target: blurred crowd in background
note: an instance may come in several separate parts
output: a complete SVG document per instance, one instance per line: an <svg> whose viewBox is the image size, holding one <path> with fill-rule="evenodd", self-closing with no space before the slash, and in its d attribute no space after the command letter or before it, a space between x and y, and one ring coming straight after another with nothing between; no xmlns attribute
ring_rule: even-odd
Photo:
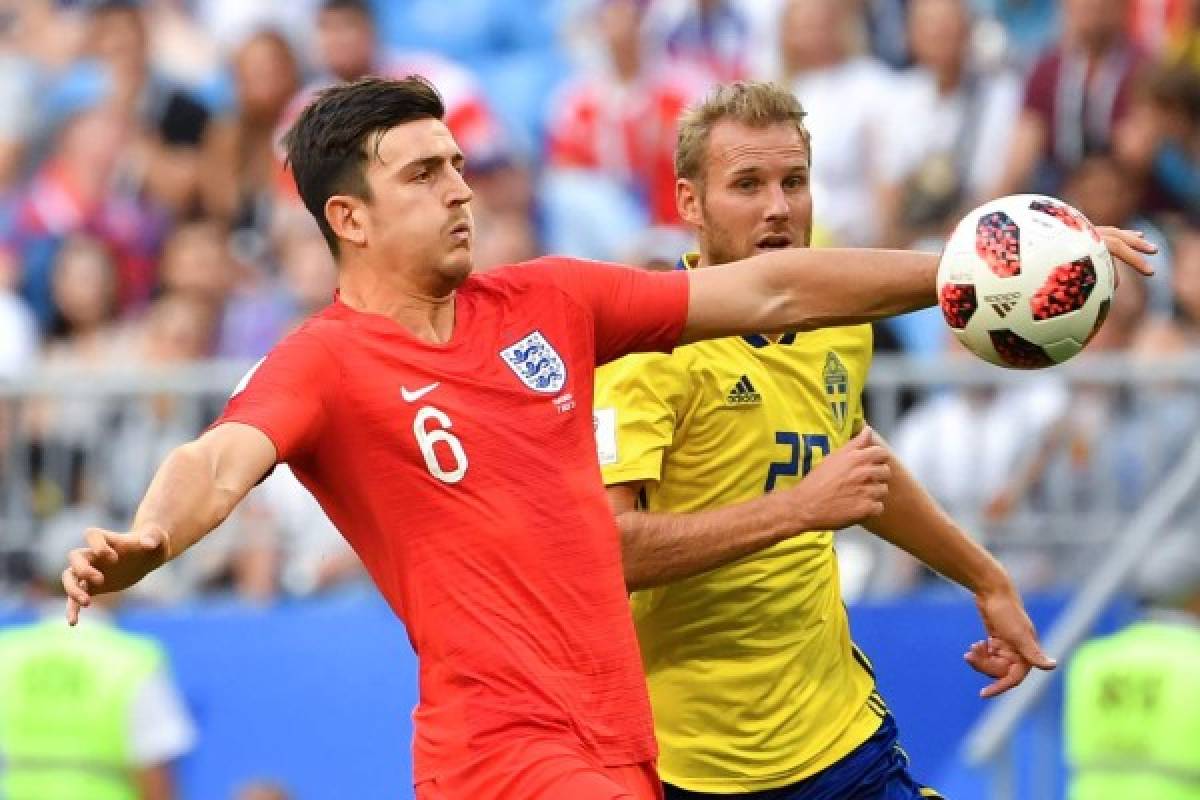
<svg viewBox="0 0 1200 800"><path fill-rule="evenodd" d="M1108 322L1091 349L1156 354L1182 353L1200 343L1200 0L0 0L0 381L19 380L37 366L75 374L129 365L171 365L228 358L249 363L331 297L336 281L334 263L287 176L278 140L312 93L337 81L422 73L443 93L475 194L479 269L552 252L668 269L691 242L674 208L673 156L676 117L719 80L774 79L801 98L813 137L814 244L935 249L964 211L993 196L1028 190L1061 195L1097 224L1139 228L1162 247L1151 281L1126 280ZM1132 411L1109 391L1099 389L1066 414L1067 388L1042 380L1012 396L951 394L922 399L893 431L895 446L935 494L952 508L975 508L1001 519L1018 505L1056 458L1079 461L1080 449L1125 463L1124 438L1145 439L1138 425L1146 414L1164 420L1163 401L1185 432L1196 423L1196 396L1159 398L1153 408ZM200 403L166 397L107 405L93 400L41 399L0 411L0 436L26 443L28 490L20 499L38 522L38 538L75 541L85 525L123 528L155 466L172 447L196 434L219 409L222 398ZM252 498L232 524L237 534L151 577L143 591L164 600L219 586L250 598L307 593L358 578L358 565L303 490L280 469ZM951 338L935 310L877 327L878 351L923 357L945 354ZM1076 498L1082 508L1100 499L1130 505L1158 475L1138 466L1126 497ZM85 470L84 455L102 450L105 469Z"/></svg>

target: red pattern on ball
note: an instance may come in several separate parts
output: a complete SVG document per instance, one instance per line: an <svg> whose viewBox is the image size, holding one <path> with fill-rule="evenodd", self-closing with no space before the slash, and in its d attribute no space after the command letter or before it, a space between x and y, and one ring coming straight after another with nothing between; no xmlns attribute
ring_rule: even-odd
<svg viewBox="0 0 1200 800"><path fill-rule="evenodd" d="M969 321L978 308L978 302L974 285L968 284L954 284L946 283L942 288L939 300L939 304L948 327L957 330L965 329Z"/></svg>
<svg viewBox="0 0 1200 800"><path fill-rule="evenodd" d="M1067 207L1063 205L1042 200L1035 200L1030 203L1030 209L1044 213L1057 219L1072 230L1083 231L1083 221Z"/></svg>
<svg viewBox="0 0 1200 800"><path fill-rule="evenodd" d="M1033 319L1039 321L1050 319L1079 310L1086 303L1097 283L1097 275L1091 257L1083 257L1067 264L1060 265L1053 270L1045 283L1030 300Z"/></svg>
<svg viewBox="0 0 1200 800"><path fill-rule="evenodd" d="M1041 347L1026 340L1009 330L988 331L994 348L1002 360L1011 367L1023 369L1036 369L1050 366L1055 363Z"/></svg>
<svg viewBox="0 0 1200 800"><path fill-rule="evenodd" d="M1001 211L995 211L982 216L977 222L976 239L976 251L995 275L1002 277L1011 277L1021 274L1019 231L1018 226L1008 215Z"/></svg>

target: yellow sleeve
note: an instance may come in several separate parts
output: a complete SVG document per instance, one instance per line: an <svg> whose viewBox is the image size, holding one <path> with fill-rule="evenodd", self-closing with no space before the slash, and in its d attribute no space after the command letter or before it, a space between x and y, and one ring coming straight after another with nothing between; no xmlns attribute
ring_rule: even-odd
<svg viewBox="0 0 1200 800"><path fill-rule="evenodd" d="M600 464L605 485L639 481L658 481L661 477L664 452L673 444L677 424L685 406L688 389L687 375L677 354L633 354L597 369L595 388L594 423Z"/></svg>
<svg viewBox="0 0 1200 800"><path fill-rule="evenodd" d="M869 378L869 373L873 358L874 333L871 325L864 325L865 353L863 361L860 387L865 388ZM860 433L866 423L863 391L859 390L855 399L855 411L852 418L850 429L852 437Z"/></svg>

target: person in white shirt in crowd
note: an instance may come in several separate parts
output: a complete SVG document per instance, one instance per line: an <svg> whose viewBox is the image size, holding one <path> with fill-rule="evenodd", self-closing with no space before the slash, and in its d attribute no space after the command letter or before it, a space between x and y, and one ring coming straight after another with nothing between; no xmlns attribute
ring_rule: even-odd
<svg viewBox="0 0 1200 800"><path fill-rule="evenodd" d="M781 70L776 78L794 93L805 106L814 149L811 178L814 206L821 210L815 222L830 233L835 244L845 246L869 246L877 243L879 235L877 193L880 145L883 135L880 111L894 86L894 73L877 59L862 54L865 42L862 15L856 4L837 0L788 0L779 19Z"/></svg>

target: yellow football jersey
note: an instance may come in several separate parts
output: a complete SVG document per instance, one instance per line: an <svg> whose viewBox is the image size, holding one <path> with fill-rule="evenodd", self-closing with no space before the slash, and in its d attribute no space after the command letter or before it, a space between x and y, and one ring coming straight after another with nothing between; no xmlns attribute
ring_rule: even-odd
<svg viewBox="0 0 1200 800"><path fill-rule="evenodd" d="M659 770L665 781L693 791L725 793L765 790L796 782L834 764L869 738L878 728L885 710L866 661L852 644L841 594L832 532L806 533L722 568L660 588L635 592L632 601L661 750ZM869 325L784 335L776 341L760 336L725 338L679 347L674 353L633 355L598 370L595 397L597 442L605 483L645 482L644 509L653 512L691 513L741 502L793 484L862 426L861 394L872 354Z"/></svg>

